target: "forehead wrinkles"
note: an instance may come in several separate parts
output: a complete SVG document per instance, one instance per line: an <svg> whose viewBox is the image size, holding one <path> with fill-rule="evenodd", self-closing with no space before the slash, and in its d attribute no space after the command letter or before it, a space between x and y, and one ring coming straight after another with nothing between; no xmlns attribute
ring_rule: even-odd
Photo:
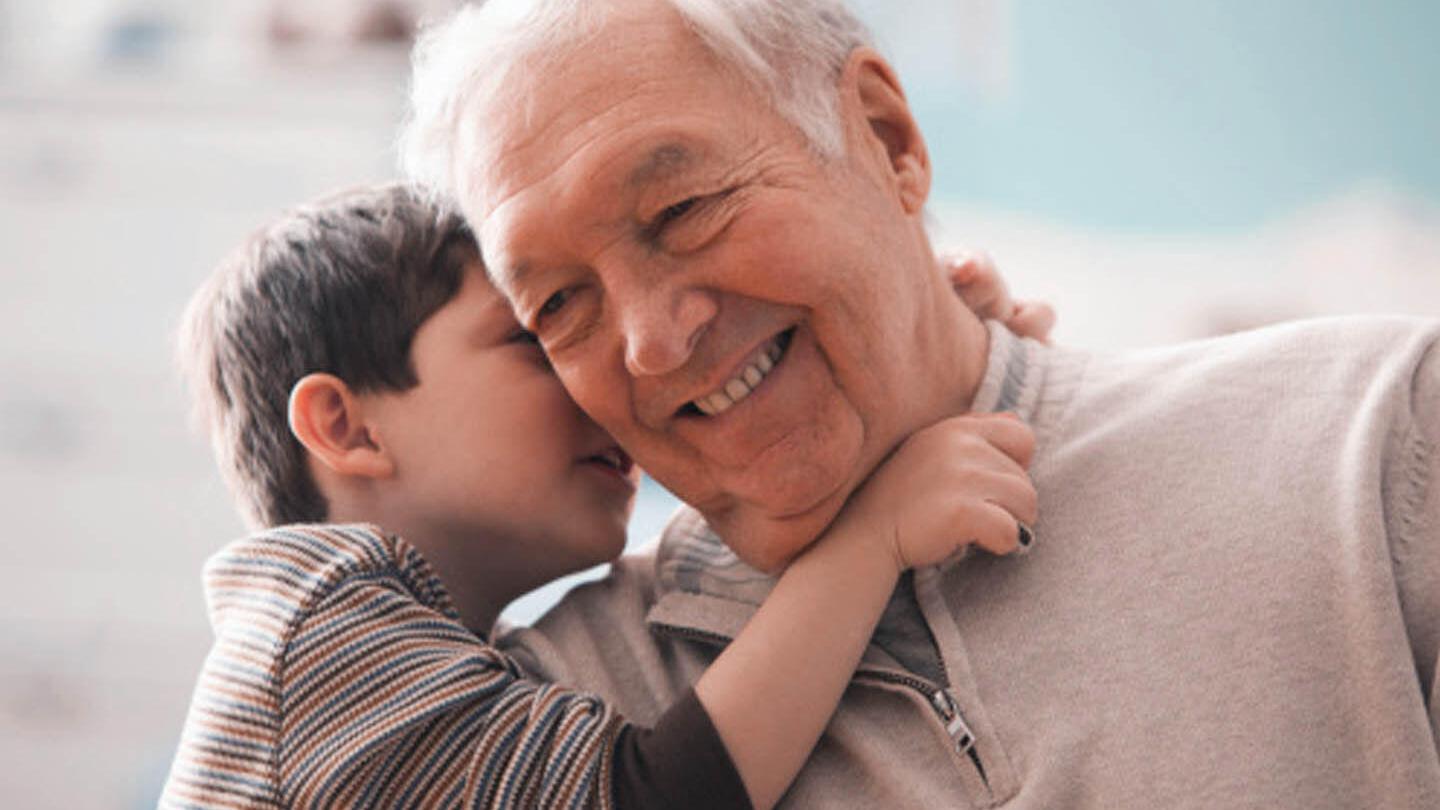
<svg viewBox="0 0 1440 810"><path fill-rule="evenodd" d="M606 150L596 155L585 150L608 133L594 128L573 148L567 145L565 158L518 177L509 177L492 190L492 198L476 216L478 237L491 274L503 288L513 283L517 263L523 265L544 255L568 254L583 256L601 250L621 237L633 226L635 197L642 191L629 183L636 161L645 154L636 142L650 139L645 132L617 139L600 147ZM523 165L523 156L513 155L510 160Z"/></svg>
<svg viewBox="0 0 1440 810"><path fill-rule="evenodd" d="M494 138L482 139L478 156L489 170L477 174L488 177L488 182L476 190L486 201L486 209L494 209L518 192L564 179L576 164L596 156L592 149L597 141L610 140L618 147L626 146L626 132L632 124L644 122L639 112L646 108L646 97L659 95L660 82L652 81L631 86L620 96L604 93L593 85L568 88L563 97L555 99L544 119L532 115L523 121L507 121L490 131ZM624 158L623 149L611 147L603 163L586 168L588 176L579 179L593 181L615 161Z"/></svg>
<svg viewBox="0 0 1440 810"><path fill-rule="evenodd" d="M557 103L555 115L518 137L495 143L486 183L467 212L477 228L492 274L507 287L514 263L527 261L534 253L591 252L599 249L594 239L612 240L636 224L637 206L648 190L691 177L732 176L764 150L744 145L754 137L726 146L714 139L734 137L709 109L682 110L660 123L654 123L657 105L675 97L675 86L658 77L628 90L623 97L574 108Z"/></svg>

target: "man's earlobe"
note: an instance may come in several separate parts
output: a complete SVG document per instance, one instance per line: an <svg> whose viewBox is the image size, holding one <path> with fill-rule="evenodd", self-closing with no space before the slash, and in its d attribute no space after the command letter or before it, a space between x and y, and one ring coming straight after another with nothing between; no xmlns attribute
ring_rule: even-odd
<svg viewBox="0 0 1440 810"><path fill-rule="evenodd" d="M920 213L928 197L932 172L926 144L894 70L877 52L868 48L858 48L852 53L846 67L844 84L854 88L856 101L868 126L869 133L884 152L898 196L907 213Z"/></svg>
<svg viewBox="0 0 1440 810"><path fill-rule="evenodd" d="M292 433L317 461L340 475L368 478L384 478L394 474L394 463L379 440L372 425L367 422L359 400L344 381L330 374L313 373L299 380L292 389L289 401L288 416Z"/></svg>

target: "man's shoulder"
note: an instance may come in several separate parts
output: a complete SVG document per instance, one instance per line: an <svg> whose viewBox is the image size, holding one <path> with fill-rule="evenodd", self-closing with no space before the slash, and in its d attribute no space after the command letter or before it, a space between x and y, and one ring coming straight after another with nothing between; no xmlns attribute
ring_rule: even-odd
<svg viewBox="0 0 1440 810"><path fill-rule="evenodd" d="M1287 321L1249 330L1235 332L1153 348L1120 352L1109 356L1119 360L1181 359L1193 358L1198 362L1271 362L1278 358L1296 358L1310 362L1368 356L1410 343L1426 344L1440 340L1440 319L1400 315L1345 315Z"/></svg>
<svg viewBox="0 0 1440 810"><path fill-rule="evenodd" d="M1128 395L1133 387L1160 394L1202 390L1219 397L1237 393L1252 400L1257 396L1303 396L1311 394L1358 393L1377 384L1409 383L1428 354L1440 341L1440 319L1399 316L1342 316L1288 322L1258 329L1168 346L1091 356L1086 380L1089 391L1117 389Z"/></svg>
<svg viewBox="0 0 1440 810"><path fill-rule="evenodd" d="M559 602L532 625L531 630L547 636L566 635L579 631L588 633L610 625L629 627L644 624L645 616L666 591L675 589L674 570L682 558L688 559L697 545L718 554L724 547L709 529L701 515L691 507L682 505L669 519L659 535L637 549L629 551L613 562L608 573L600 579L579 585L569 591Z"/></svg>
<svg viewBox="0 0 1440 810"><path fill-rule="evenodd" d="M609 650L632 646L646 634L646 615L657 598L656 559L658 542L652 542L637 550L626 553L612 563L609 572L602 578L576 586L530 626L511 627L502 631L496 641L497 646L516 657L529 670L556 677L568 667L563 662L603 656Z"/></svg>
<svg viewBox="0 0 1440 810"><path fill-rule="evenodd" d="M597 693L621 709L629 719L649 724L698 676L703 664L650 629L648 618L662 591L656 574L658 542L618 559L604 578L575 587L560 602L531 626L510 628L498 634L494 644L533 677Z"/></svg>
<svg viewBox="0 0 1440 810"><path fill-rule="evenodd" d="M1133 456L1143 447L1214 446L1223 436L1235 443L1266 441L1277 429L1297 436L1359 429L1378 434L1404 430L1417 416L1440 407L1434 394L1425 395L1425 377L1435 377L1440 362L1433 359L1440 341L1440 320L1393 316L1349 316L1291 322L1250 331L1162 347L1107 353L1082 353L1081 380L1045 432L1045 454L1088 448L1107 451L1120 446Z"/></svg>
<svg viewBox="0 0 1440 810"><path fill-rule="evenodd" d="M600 579L579 585L566 594L555 607L540 619L537 625L546 625L564 621L571 614L590 614L597 617L614 616L618 611L625 612L631 609L648 609L658 596L657 559L663 535L629 551L611 563L609 572Z"/></svg>

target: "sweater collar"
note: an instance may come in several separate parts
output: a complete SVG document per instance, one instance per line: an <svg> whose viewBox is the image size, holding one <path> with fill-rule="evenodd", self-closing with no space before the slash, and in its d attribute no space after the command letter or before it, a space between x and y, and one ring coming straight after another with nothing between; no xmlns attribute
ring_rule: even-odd
<svg viewBox="0 0 1440 810"><path fill-rule="evenodd" d="M697 511L685 506L675 515L661 536L656 561L659 597L645 619L653 631L708 641L721 646L734 638L775 585L777 577L760 572L737 558ZM990 345L985 374L971 406L974 412L1010 411L1029 421L1033 415L1039 395L1045 348L1034 341L1019 339L998 323L988 322Z"/></svg>
<svg viewBox="0 0 1440 810"><path fill-rule="evenodd" d="M986 325L989 331L990 349L984 376L972 402L971 411L980 413L1013 412L1028 422L1033 418L1041 387L1039 383L1043 369L1044 347L1032 340L1019 338L998 322L988 321Z"/></svg>

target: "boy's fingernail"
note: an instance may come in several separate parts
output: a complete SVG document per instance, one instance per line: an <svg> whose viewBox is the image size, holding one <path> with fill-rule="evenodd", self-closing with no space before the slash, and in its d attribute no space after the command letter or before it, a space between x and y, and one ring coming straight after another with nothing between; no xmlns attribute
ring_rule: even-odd
<svg viewBox="0 0 1440 810"><path fill-rule="evenodd" d="M1022 553L1028 550L1033 542L1034 538L1032 530L1023 523L1017 523L1018 527L1018 542Z"/></svg>

